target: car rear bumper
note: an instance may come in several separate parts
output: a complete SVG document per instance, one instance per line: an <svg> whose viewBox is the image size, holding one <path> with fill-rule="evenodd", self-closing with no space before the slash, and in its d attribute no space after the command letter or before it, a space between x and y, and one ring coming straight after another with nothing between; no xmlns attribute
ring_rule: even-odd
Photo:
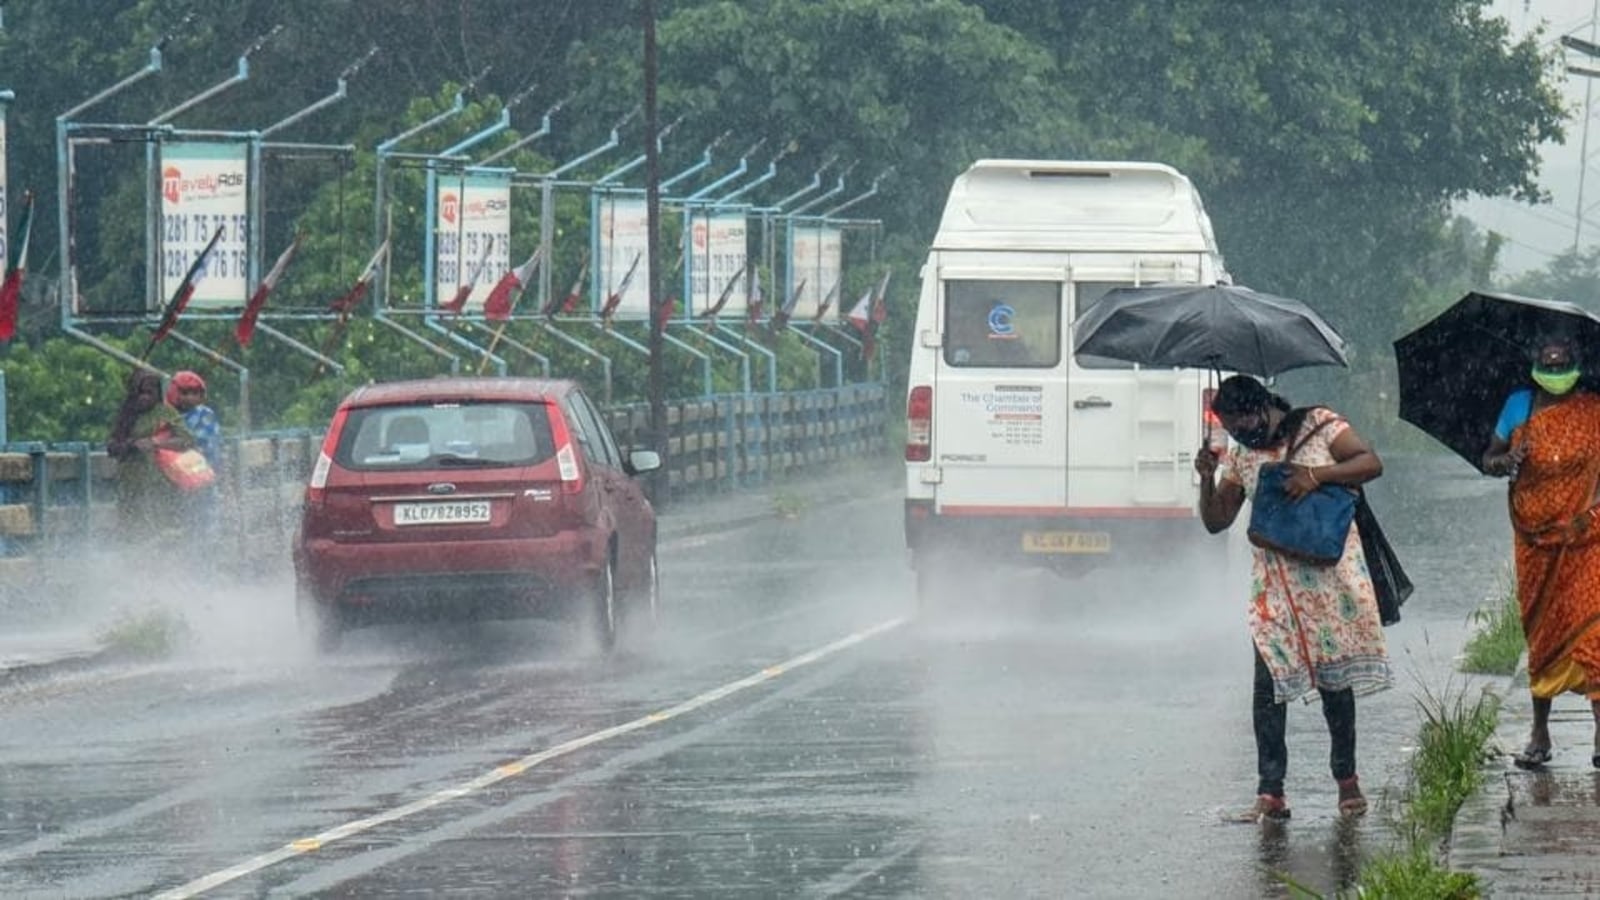
<svg viewBox="0 0 1600 900"><path fill-rule="evenodd" d="M606 535L597 529L538 538L418 543L351 543L319 538L304 540L296 547L295 560L298 582L317 602L355 609L435 607L446 609L488 605L531 608L572 597L597 578L608 555Z"/></svg>
<svg viewBox="0 0 1600 900"><path fill-rule="evenodd" d="M966 559L1059 567L1154 559L1171 549L1190 546L1209 537L1197 515L1185 509L1131 509L1110 514L1056 515L1007 514L1003 515L941 515L930 502L907 501L905 515L905 543L921 562L938 558Z"/></svg>

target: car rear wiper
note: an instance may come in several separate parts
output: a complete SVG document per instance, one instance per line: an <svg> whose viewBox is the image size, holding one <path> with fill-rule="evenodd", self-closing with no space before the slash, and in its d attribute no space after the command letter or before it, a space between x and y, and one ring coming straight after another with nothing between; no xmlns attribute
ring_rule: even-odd
<svg viewBox="0 0 1600 900"><path fill-rule="evenodd" d="M442 467L487 467L508 465L503 460L440 454L435 458L435 462Z"/></svg>

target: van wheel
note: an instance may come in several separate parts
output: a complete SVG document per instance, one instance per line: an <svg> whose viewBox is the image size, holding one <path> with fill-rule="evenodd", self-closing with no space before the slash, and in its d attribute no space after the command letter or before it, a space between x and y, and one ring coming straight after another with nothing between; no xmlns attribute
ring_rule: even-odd
<svg viewBox="0 0 1600 900"><path fill-rule="evenodd" d="M615 561L608 555L603 569L587 592L583 604L582 615L586 617L590 631L602 653L614 649L616 637L616 612Z"/></svg>
<svg viewBox="0 0 1600 900"><path fill-rule="evenodd" d="M954 591L952 580L953 570L951 566L923 559L914 561L918 610L923 613L933 613L951 605Z"/></svg>
<svg viewBox="0 0 1600 900"><path fill-rule="evenodd" d="M338 608L320 603L310 591L302 587L297 590L296 617L300 633L310 639L317 654L328 654L337 650L342 643L344 624Z"/></svg>

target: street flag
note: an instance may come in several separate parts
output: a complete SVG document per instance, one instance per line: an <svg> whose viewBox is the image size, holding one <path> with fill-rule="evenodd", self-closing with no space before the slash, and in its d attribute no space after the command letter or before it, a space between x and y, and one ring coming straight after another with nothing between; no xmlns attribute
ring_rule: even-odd
<svg viewBox="0 0 1600 900"><path fill-rule="evenodd" d="M33 207L33 194L27 191L23 198L23 210L17 239L13 242L3 281L0 285L0 341L10 341L14 336L19 315L21 291L26 267L26 261L30 238Z"/></svg>
<svg viewBox="0 0 1600 900"><path fill-rule="evenodd" d="M718 298L711 307L701 313L701 318L715 318L731 298L733 290L739 280L745 273L749 263L745 263L727 282Z"/></svg>
<svg viewBox="0 0 1600 900"><path fill-rule="evenodd" d="M235 333L236 339L241 347L248 348L252 340L257 318L297 250L300 239L298 232L291 243L280 255L247 303L236 326Z"/></svg>
<svg viewBox="0 0 1600 900"><path fill-rule="evenodd" d="M781 330L786 328L793 311L807 283L807 279L802 278L788 298L774 315L771 322L771 327L775 330Z"/></svg>
<svg viewBox="0 0 1600 900"><path fill-rule="evenodd" d="M874 296L874 291L870 286L847 314L847 321L865 337L870 329L872 303Z"/></svg>
<svg viewBox="0 0 1600 900"><path fill-rule="evenodd" d="M759 270L751 267L746 314L746 329L748 333L759 325L764 305L764 294Z"/></svg>
<svg viewBox="0 0 1600 900"><path fill-rule="evenodd" d="M496 284L487 298L484 307L484 315L487 320L501 322L509 320L512 310L521 291L530 282L541 261L544 250L542 244L521 266L506 273Z"/></svg>
<svg viewBox="0 0 1600 900"><path fill-rule="evenodd" d="M219 226L213 236L193 262L167 305L162 318L145 352L146 358L153 348L170 333L176 325L196 290L197 283L204 275L205 268L211 253L225 232L224 226Z"/></svg>
<svg viewBox="0 0 1600 900"><path fill-rule="evenodd" d="M619 305L637 270L643 254L637 251L635 256L620 283L607 298L601 310L601 317L603 321L609 322L616 309Z"/></svg>
<svg viewBox="0 0 1600 900"><path fill-rule="evenodd" d="M674 295L665 300L660 306L656 320L656 326L661 329L664 329L675 313L678 305L678 297Z"/></svg>
<svg viewBox="0 0 1600 900"><path fill-rule="evenodd" d="M881 325L887 317L887 309L886 296L892 270L886 270L880 281L874 298L871 316L874 325Z"/></svg>
<svg viewBox="0 0 1600 900"><path fill-rule="evenodd" d="M565 296L560 298L552 297L548 300L544 313L547 319L553 319L556 314L569 315L576 311L581 302L583 286L587 273L589 260L588 253L584 252L580 265L580 269L570 289Z"/></svg>
<svg viewBox="0 0 1600 900"><path fill-rule="evenodd" d="M389 240L385 239L377 249L350 290L330 304L329 309L344 317L352 313L362 300L386 259L390 248Z"/></svg>
<svg viewBox="0 0 1600 900"><path fill-rule="evenodd" d="M813 322L822 322L825 316L832 306L839 293L842 279L837 281L824 298L821 304L819 305L813 318Z"/></svg>
<svg viewBox="0 0 1600 900"><path fill-rule="evenodd" d="M466 301L479 280L495 245L495 241L486 241L484 252L466 280L460 284L451 299L440 306L440 311L458 315L462 310Z"/></svg>

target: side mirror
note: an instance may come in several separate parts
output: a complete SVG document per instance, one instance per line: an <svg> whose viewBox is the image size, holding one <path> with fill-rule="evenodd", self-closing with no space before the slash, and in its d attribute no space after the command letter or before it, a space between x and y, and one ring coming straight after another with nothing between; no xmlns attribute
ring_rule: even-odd
<svg viewBox="0 0 1600 900"><path fill-rule="evenodd" d="M633 450L629 452L627 470L630 475L638 475L657 470L661 467L661 459L658 453L652 450Z"/></svg>

